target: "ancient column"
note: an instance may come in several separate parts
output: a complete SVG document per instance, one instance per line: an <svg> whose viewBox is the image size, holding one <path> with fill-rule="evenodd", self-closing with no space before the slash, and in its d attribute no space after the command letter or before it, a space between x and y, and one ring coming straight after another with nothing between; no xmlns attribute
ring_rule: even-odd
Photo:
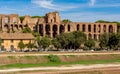
<svg viewBox="0 0 120 74"><path fill-rule="evenodd" d="M53 38L53 33L52 28L53 30L53 25L51 23L50 25L50 38Z"/></svg>
<svg viewBox="0 0 120 74"><path fill-rule="evenodd" d="M43 37L47 36L46 35L46 31L45 28L46 24L43 24Z"/></svg>
<svg viewBox="0 0 120 74"><path fill-rule="evenodd" d="M108 24L106 25L105 23L106 27L106 33L109 33L109 25Z"/></svg>
<svg viewBox="0 0 120 74"><path fill-rule="evenodd" d="M60 33L60 25L57 25L57 35L61 34Z"/></svg>

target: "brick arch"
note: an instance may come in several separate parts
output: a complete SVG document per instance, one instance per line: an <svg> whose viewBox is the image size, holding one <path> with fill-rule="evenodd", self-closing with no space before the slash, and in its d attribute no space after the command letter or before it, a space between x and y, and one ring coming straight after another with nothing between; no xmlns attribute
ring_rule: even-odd
<svg viewBox="0 0 120 74"><path fill-rule="evenodd" d="M6 31L7 32L9 28L8 24L5 24L4 27L4 31Z"/></svg>
<svg viewBox="0 0 120 74"><path fill-rule="evenodd" d="M86 25L84 23L82 26L82 31L85 32L86 28L85 29Z"/></svg>
<svg viewBox="0 0 120 74"><path fill-rule="evenodd" d="M89 24L88 27L88 32L91 32L91 24Z"/></svg>
<svg viewBox="0 0 120 74"><path fill-rule="evenodd" d="M113 33L113 26L111 25L109 25L109 32L112 33Z"/></svg>
<svg viewBox="0 0 120 74"><path fill-rule="evenodd" d="M80 25L78 23L76 27L77 31L81 30L80 29Z"/></svg>
<svg viewBox="0 0 120 74"><path fill-rule="evenodd" d="M43 24L39 24L39 30L38 30L41 36L43 36Z"/></svg>
<svg viewBox="0 0 120 74"><path fill-rule="evenodd" d="M57 34L57 32L58 28L56 24L54 24L52 30L53 28L53 36L54 38Z"/></svg>
<svg viewBox="0 0 120 74"><path fill-rule="evenodd" d="M23 25L19 25L19 29L22 30L23 30Z"/></svg>
<svg viewBox="0 0 120 74"><path fill-rule="evenodd" d="M101 30L101 25L99 23L98 27L98 31L100 34Z"/></svg>
<svg viewBox="0 0 120 74"><path fill-rule="evenodd" d="M16 24L14 26L16 31L17 29L18 31L18 25Z"/></svg>
<svg viewBox="0 0 120 74"><path fill-rule="evenodd" d="M67 26L68 32L72 29L71 28L70 24L67 25L68 27Z"/></svg>
<svg viewBox="0 0 120 74"><path fill-rule="evenodd" d="M46 33L50 38L50 25L48 24L46 24L45 29Z"/></svg>
<svg viewBox="0 0 120 74"><path fill-rule="evenodd" d="M103 26L103 31L106 32L106 25Z"/></svg>
<svg viewBox="0 0 120 74"><path fill-rule="evenodd" d="M63 33L65 29L64 25L60 25L59 29L60 31L58 32Z"/></svg>

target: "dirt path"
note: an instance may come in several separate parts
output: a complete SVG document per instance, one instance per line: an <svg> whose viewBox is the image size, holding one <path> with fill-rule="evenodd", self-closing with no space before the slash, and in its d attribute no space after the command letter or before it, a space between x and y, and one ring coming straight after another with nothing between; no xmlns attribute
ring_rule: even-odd
<svg viewBox="0 0 120 74"><path fill-rule="evenodd" d="M19 53L15 52L17 53L0 53L0 56L43 56L52 54L55 55L100 55L113 54L120 54L120 52L89 52L83 53L85 52L81 53L83 52L79 53L75 53L71 52L72 53L66 52L62 52L57 53L55 52L56 53L52 52L48 53L50 52L46 53Z"/></svg>
<svg viewBox="0 0 120 74"><path fill-rule="evenodd" d="M65 70L75 70L86 69L90 69L103 68L112 67L116 67L120 68L120 64L95 64L93 65L74 65L68 66L54 67L43 67L29 68L15 69L14 69L0 70L0 73L8 72L12 72L25 71L35 71L40 70L38 71L42 70L41 71L56 70L62 70L60 71Z"/></svg>

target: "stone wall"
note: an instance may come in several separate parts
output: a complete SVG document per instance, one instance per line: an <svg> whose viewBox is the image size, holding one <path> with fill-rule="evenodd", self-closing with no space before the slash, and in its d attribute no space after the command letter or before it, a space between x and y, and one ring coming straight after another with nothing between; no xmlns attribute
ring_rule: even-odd
<svg viewBox="0 0 120 74"><path fill-rule="evenodd" d="M47 13L44 17L38 18L32 18L28 15L25 16L23 20L24 21L20 21L20 19L18 15L17 14L13 14L7 15L0 14L0 28L2 32L21 32L22 29L26 27L26 25L31 28L31 30L39 32L42 36L46 36L47 35L52 38L61 33L62 33L66 32L64 33L75 31L80 31L84 32L87 36L87 39L91 38L94 39L99 39L100 34L107 33L112 33L110 32L117 33L117 24L113 23L96 23L80 22L73 22L67 23L61 22L61 20L58 12L51 12Z"/></svg>

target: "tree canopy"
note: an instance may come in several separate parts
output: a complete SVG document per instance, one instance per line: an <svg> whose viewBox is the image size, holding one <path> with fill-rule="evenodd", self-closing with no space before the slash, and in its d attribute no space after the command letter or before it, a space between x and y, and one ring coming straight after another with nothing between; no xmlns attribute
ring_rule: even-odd
<svg viewBox="0 0 120 74"><path fill-rule="evenodd" d="M61 21L67 23L68 22L72 22L72 21L68 19L65 19Z"/></svg>

